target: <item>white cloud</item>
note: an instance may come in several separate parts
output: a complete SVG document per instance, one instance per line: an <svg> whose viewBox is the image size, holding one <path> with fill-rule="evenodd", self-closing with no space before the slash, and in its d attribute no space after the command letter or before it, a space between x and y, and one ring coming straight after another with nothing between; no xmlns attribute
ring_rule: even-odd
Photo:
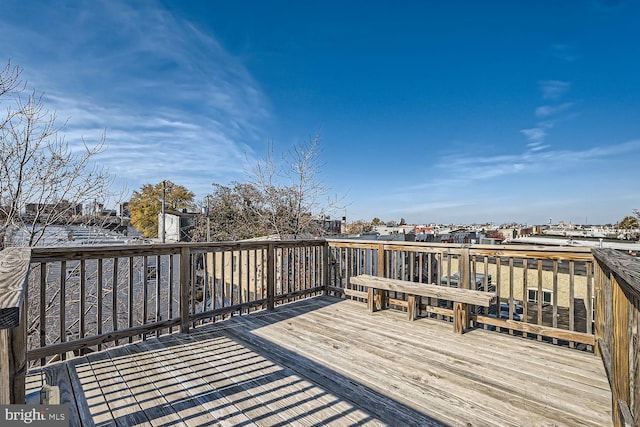
<svg viewBox="0 0 640 427"><path fill-rule="evenodd" d="M556 170L574 168L592 161L603 161L627 153L640 151L640 140L633 140L618 144L608 144L581 150L548 150L546 146L540 146L517 153L489 155L472 155L465 153L440 157L434 166L439 170L437 178L409 187L409 191L444 188L450 191L455 188L465 187L470 188L477 182L504 176L527 173L544 173Z"/></svg>
<svg viewBox="0 0 640 427"><path fill-rule="evenodd" d="M556 115L565 111L572 107L574 104L571 102L561 104L557 105L544 105L536 108L535 113L536 117L543 118Z"/></svg>
<svg viewBox="0 0 640 427"><path fill-rule="evenodd" d="M542 94L543 99L554 100L558 100L571 88L571 84L572 83L558 80L546 80L544 81L540 81L539 84Z"/></svg>
<svg viewBox="0 0 640 427"><path fill-rule="evenodd" d="M269 117L270 107L260 88L239 59L229 54L214 37L181 20L154 3L139 3L96 1L90 7L63 9L43 4L35 11L34 21L48 22L47 27L16 26L0 17L0 48L18 60L30 85L45 93L45 102L62 121L70 119L63 133L70 146L79 146L83 137L89 141L98 139L106 128L108 149L99 159L122 180L127 180L133 190L144 183L170 179L176 182L191 182L195 187L190 189L200 196L210 191L212 181L224 182L240 178L247 158L252 156L254 146L266 140L261 129Z"/></svg>
<svg viewBox="0 0 640 427"><path fill-rule="evenodd" d="M520 130L520 132L525 135L531 144L540 144L546 138L546 133L545 129L540 127L524 129Z"/></svg>

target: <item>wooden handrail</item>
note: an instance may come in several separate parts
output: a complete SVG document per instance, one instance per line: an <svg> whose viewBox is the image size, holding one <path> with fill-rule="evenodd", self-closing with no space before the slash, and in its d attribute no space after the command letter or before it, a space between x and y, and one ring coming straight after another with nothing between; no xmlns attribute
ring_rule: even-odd
<svg viewBox="0 0 640 427"><path fill-rule="evenodd" d="M31 250L28 248L7 248L0 253L0 329L16 328L19 324L20 316L20 310L25 296L28 276Z"/></svg>
<svg viewBox="0 0 640 427"><path fill-rule="evenodd" d="M9 404L24 403L25 397L26 353L25 317L24 302L27 289L30 258L30 248L8 248L0 252L0 404Z"/></svg>
<svg viewBox="0 0 640 427"><path fill-rule="evenodd" d="M609 249L594 249L593 254L597 262L596 271L596 328L595 333L599 351L611 386L612 396L612 417L615 426L637 425L640 421L640 352L640 334L638 330L640 319L640 259L620 251Z"/></svg>

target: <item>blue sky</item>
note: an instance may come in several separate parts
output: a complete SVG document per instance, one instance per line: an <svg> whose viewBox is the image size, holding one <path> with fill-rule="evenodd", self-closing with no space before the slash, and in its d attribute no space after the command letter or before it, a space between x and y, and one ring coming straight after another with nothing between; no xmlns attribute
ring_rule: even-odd
<svg viewBox="0 0 640 427"><path fill-rule="evenodd" d="M245 180L246 163L264 157L269 140L281 151L321 133L323 177L332 194L344 195L348 220L379 218L413 223L494 222L546 223L550 220L610 224L640 208L640 1L450 1L206 1L42 1L2 0L0 19L0 60L20 65L31 87L45 93L45 102L69 123L63 133L70 144L97 139L105 128L109 149L97 159L132 190L167 179L186 186L200 198L212 190L211 184Z"/></svg>

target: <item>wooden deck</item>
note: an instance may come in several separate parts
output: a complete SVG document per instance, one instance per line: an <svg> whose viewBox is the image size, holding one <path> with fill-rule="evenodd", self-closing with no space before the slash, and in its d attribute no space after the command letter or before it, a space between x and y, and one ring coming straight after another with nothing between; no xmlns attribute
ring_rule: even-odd
<svg viewBox="0 0 640 427"><path fill-rule="evenodd" d="M453 334L452 325L425 318L409 323L404 313L389 310L368 314L365 304L328 297L316 297L277 307L273 312L262 311L199 328L187 335L176 334L120 347L46 367L48 380L61 386L62 402L73 402L72 425L111 425L276 426L293 425L316 426L376 425L419 426L452 425L459 426L508 425L611 426L610 390L602 364L594 355L484 330L474 330L462 335Z"/></svg>

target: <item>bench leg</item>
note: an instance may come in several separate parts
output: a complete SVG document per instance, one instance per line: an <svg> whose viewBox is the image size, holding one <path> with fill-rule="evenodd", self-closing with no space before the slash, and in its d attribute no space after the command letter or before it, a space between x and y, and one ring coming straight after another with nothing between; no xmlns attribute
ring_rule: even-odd
<svg viewBox="0 0 640 427"><path fill-rule="evenodd" d="M368 310L372 313L376 311L376 307L374 295L374 288L370 287L368 289L368 293L367 302Z"/></svg>
<svg viewBox="0 0 640 427"><path fill-rule="evenodd" d="M463 334L465 330L469 327L469 311L468 304L458 302L454 302L454 333Z"/></svg>
<svg viewBox="0 0 640 427"><path fill-rule="evenodd" d="M417 309L416 308L416 296L414 295L408 295L407 301L408 303L407 309L408 319L411 321L415 320L416 316Z"/></svg>
<svg viewBox="0 0 640 427"><path fill-rule="evenodd" d="M375 298L375 304L376 310L382 310L386 308L387 304L387 299L388 291L384 290L378 289Z"/></svg>

